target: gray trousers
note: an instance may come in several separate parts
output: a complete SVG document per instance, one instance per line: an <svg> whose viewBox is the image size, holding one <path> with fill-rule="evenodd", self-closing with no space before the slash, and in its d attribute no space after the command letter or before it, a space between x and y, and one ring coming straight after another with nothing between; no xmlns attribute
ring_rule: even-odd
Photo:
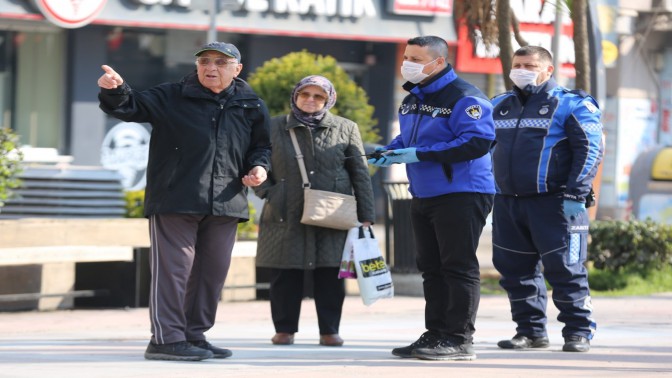
<svg viewBox="0 0 672 378"><path fill-rule="evenodd" d="M231 255L236 236L238 218L205 215L185 214L156 214L149 217L150 237L150 261L151 277L149 307L152 337L151 342L157 344L165 344L188 340L192 341L205 339L204 333L214 325L217 308L231 261Z"/></svg>

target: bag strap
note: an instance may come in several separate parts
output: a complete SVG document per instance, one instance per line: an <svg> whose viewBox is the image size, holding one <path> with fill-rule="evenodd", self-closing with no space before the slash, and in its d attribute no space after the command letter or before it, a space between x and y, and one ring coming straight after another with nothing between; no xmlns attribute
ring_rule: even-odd
<svg viewBox="0 0 672 378"><path fill-rule="evenodd" d="M310 188L311 186L307 176L305 165L303 158L294 129L290 127L289 131L293 146L295 150L296 156L298 163L303 183L303 188ZM286 119L289 120L289 114Z"/></svg>
<svg viewBox="0 0 672 378"><path fill-rule="evenodd" d="M365 239L364 228L363 226L359 226L359 239ZM369 234L370 232L371 239L375 239L375 238L372 227L370 225L368 228Z"/></svg>

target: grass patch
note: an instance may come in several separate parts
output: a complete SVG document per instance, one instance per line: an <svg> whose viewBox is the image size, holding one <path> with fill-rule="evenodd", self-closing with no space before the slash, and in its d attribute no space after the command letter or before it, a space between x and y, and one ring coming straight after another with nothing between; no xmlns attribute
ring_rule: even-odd
<svg viewBox="0 0 672 378"><path fill-rule="evenodd" d="M499 284L499 276L490 274L481 277L481 291L480 289L481 294L506 294Z"/></svg>
<svg viewBox="0 0 672 378"><path fill-rule="evenodd" d="M646 295L667 292L672 292L672 265L668 265L662 269L646 272L628 271L616 273L593 269L589 270L589 279L591 290L591 295L596 296L623 296Z"/></svg>
<svg viewBox="0 0 672 378"><path fill-rule="evenodd" d="M672 292L672 264L660 269L647 272L633 271L613 272L591 268L589 270L589 283L591 291L591 295L595 297L604 296L626 296L649 295L659 293ZM499 284L499 277L496 275L488 275L481 278L481 294L506 294ZM551 287L547 282L547 289L552 291Z"/></svg>

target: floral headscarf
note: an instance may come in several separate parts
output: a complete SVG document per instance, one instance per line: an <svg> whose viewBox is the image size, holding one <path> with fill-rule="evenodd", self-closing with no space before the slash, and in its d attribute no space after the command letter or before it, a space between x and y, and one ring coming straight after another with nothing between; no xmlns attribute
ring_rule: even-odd
<svg viewBox="0 0 672 378"><path fill-rule="evenodd" d="M327 78L317 75L312 75L304 78L296 85L291 94L291 109L294 116L298 121L310 127L314 127L318 125L328 111L330 109L335 105L337 96L334 86ZM321 88L327 93L327 99L324 107L320 111L313 113L307 113L298 108L296 104L296 100L301 90L308 86L316 86Z"/></svg>

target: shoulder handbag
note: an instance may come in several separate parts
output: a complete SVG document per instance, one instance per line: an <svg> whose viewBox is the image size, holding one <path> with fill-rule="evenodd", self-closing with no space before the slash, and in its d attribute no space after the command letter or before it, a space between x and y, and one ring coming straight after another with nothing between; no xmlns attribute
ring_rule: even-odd
<svg viewBox="0 0 672 378"><path fill-rule="evenodd" d="M312 189L308 179L303 158L295 133L295 129L289 129L290 135L296 154L297 159L303 182L304 196L304 201L302 217L300 222L303 224L341 230L348 230L359 225L357 217L357 208L355 196L334 192Z"/></svg>

